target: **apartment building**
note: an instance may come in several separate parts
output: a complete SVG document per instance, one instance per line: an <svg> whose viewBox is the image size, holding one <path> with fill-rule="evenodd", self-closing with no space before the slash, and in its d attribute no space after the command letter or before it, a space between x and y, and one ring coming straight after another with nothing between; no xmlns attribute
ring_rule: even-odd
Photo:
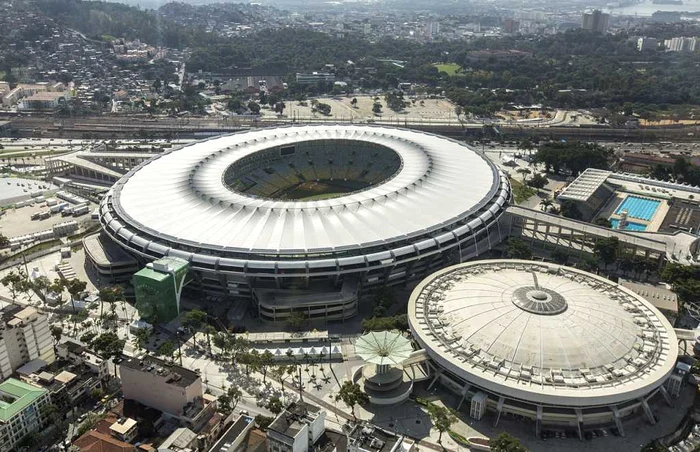
<svg viewBox="0 0 700 452"><path fill-rule="evenodd" d="M12 305L0 310L0 380L4 380L10 377L18 368L32 360L39 359L50 365L56 360L47 315L31 307L24 308Z"/></svg>
<svg viewBox="0 0 700 452"><path fill-rule="evenodd" d="M28 434L39 431L45 423L41 415L44 406L50 403L48 391L30 384L12 378L0 384L0 452L8 452L17 450L16 445Z"/></svg>

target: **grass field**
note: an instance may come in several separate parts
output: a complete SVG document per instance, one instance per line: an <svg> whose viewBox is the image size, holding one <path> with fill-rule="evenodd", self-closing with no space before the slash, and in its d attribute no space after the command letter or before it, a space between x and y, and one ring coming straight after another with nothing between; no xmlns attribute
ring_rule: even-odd
<svg viewBox="0 0 700 452"><path fill-rule="evenodd" d="M510 181L514 196L515 201L516 205L525 201L537 193L537 190L531 187L526 186L523 183L512 178L510 178Z"/></svg>
<svg viewBox="0 0 700 452"><path fill-rule="evenodd" d="M437 64L433 65L438 69L439 72L446 72L448 75L453 76L460 72L461 70L460 66L456 63L446 63L444 64L440 63L442 64Z"/></svg>
<svg viewBox="0 0 700 452"><path fill-rule="evenodd" d="M306 201L328 199L340 196L366 187L368 184L362 181L338 181L323 180L319 181L310 181L304 182L289 188L278 196L282 199L297 200Z"/></svg>

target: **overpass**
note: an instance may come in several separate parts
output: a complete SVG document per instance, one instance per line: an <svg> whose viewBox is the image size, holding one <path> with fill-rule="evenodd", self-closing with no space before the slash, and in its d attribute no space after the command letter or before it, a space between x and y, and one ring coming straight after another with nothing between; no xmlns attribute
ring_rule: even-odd
<svg viewBox="0 0 700 452"><path fill-rule="evenodd" d="M578 251L580 257L584 253L593 254L596 240L600 238L617 237L622 247L635 255L661 263L664 260L686 264L699 264L695 260L691 249L695 249L699 238L685 232L678 232L673 234L620 231L527 208L513 205L507 208L504 224L507 229L507 235L518 237L544 249L566 248L572 254Z"/></svg>

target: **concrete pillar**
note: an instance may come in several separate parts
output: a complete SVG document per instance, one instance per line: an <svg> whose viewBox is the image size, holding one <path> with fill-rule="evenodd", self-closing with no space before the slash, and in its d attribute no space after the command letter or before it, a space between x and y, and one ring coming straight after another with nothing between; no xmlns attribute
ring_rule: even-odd
<svg viewBox="0 0 700 452"><path fill-rule="evenodd" d="M617 406L613 405L614 406L610 406L610 408L613 413L613 418L614 420L620 436L625 437L625 435L622 422L620 414L618 409Z"/></svg>
<svg viewBox="0 0 700 452"><path fill-rule="evenodd" d="M642 408L646 417L650 424L655 425L656 421L653 412L650 407L646 399L642 398L641 400L640 398L641 406Z"/></svg>
<svg viewBox="0 0 700 452"><path fill-rule="evenodd" d="M577 408L576 407L575 412L577 416L577 429L580 441L583 441L583 417L581 408Z"/></svg>
<svg viewBox="0 0 700 452"><path fill-rule="evenodd" d="M501 416L502 410L505 400L503 396L500 396L498 401L496 418L493 425L495 427L497 426Z"/></svg>
<svg viewBox="0 0 700 452"><path fill-rule="evenodd" d="M673 406L671 398L666 389L663 385L659 387L659 391L664 399L666 403L669 406Z"/></svg>
<svg viewBox="0 0 700 452"><path fill-rule="evenodd" d="M536 426L536 437L541 440L541 431L543 415L543 408L541 405L537 405Z"/></svg>
<svg viewBox="0 0 700 452"><path fill-rule="evenodd" d="M457 409L458 411L461 407L472 385L466 384L462 390L462 396L459 403L457 407Z"/></svg>
<svg viewBox="0 0 700 452"><path fill-rule="evenodd" d="M435 376L427 388L427 390L430 390L437 381L441 374L441 372L438 368L435 373Z"/></svg>

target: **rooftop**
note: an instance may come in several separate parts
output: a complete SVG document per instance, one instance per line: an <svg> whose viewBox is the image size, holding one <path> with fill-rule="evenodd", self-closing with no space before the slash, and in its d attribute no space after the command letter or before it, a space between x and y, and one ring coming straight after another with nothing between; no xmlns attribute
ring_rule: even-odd
<svg viewBox="0 0 700 452"><path fill-rule="evenodd" d="M133 419L129 418L125 418L114 423L110 426L110 430L117 433L121 435L128 433L131 429L137 425L137 421Z"/></svg>
<svg viewBox="0 0 700 452"><path fill-rule="evenodd" d="M211 452L229 452L229 446L243 433L253 420L251 417L245 416L240 416L225 432L220 438L209 450Z"/></svg>
<svg viewBox="0 0 700 452"><path fill-rule="evenodd" d="M182 387L188 387L200 379L200 375L196 372L180 366L172 364L151 356L148 356L141 359L131 357L124 360L120 366L133 369L142 372L152 373L160 376L167 381L165 383L176 385Z"/></svg>
<svg viewBox="0 0 700 452"><path fill-rule="evenodd" d="M137 449L130 444L121 441L106 434L94 430L90 430L78 439L74 441L73 445L78 447L81 452L133 452Z"/></svg>
<svg viewBox="0 0 700 452"><path fill-rule="evenodd" d="M515 260L484 260L449 267L426 278L412 293L409 303L409 323L416 339L434 360L478 386L519 399L530 399L544 403L584 406L625 401L645 394L660 385L673 368L678 351L674 330L664 316L650 303L630 290L602 277L564 266Z"/></svg>
<svg viewBox="0 0 700 452"><path fill-rule="evenodd" d="M276 419L270 424L269 429L284 435L291 437L295 437L304 425L308 424L309 418L314 418L321 408L299 401L290 405L278 415Z"/></svg>
<svg viewBox="0 0 700 452"><path fill-rule="evenodd" d="M358 446L365 450L376 452L387 452L392 451L396 444L403 440L404 438L371 425L357 425L349 435L349 444Z"/></svg>
<svg viewBox="0 0 700 452"><path fill-rule="evenodd" d="M46 390L13 378L11 378L0 384L0 422L7 422L20 412L46 394Z"/></svg>
<svg viewBox="0 0 700 452"><path fill-rule="evenodd" d="M122 178L112 189L112 205L117 216L103 214L105 223L115 220L140 236L146 230L155 239L222 251L248 253L252 250L291 255L322 252L327 253L351 248L377 246L439 232L448 223L475 216L481 207L490 205L497 195L502 180L496 167L479 153L458 142L434 135L387 127L325 125L270 128L218 137L198 142L160 154ZM314 143L321 148L345 145L352 141L358 152L373 152L376 148L388 149L400 157L400 169L394 175L362 190L323 200L289 201L256 197L228 188L223 179L228 169L244 160L251 161L262 153L279 148L293 149L303 143ZM279 180L282 173L268 174L261 168L256 169L257 186L267 186L265 180ZM287 172L289 165L275 161L273 167ZM386 218L394 215L401 217L388 225ZM323 170L328 174L337 161Z"/></svg>
<svg viewBox="0 0 700 452"><path fill-rule="evenodd" d="M590 168L588 168L577 178L562 191L557 197L557 199L583 201L588 200L595 192L607 179L612 172Z"/></svg>

